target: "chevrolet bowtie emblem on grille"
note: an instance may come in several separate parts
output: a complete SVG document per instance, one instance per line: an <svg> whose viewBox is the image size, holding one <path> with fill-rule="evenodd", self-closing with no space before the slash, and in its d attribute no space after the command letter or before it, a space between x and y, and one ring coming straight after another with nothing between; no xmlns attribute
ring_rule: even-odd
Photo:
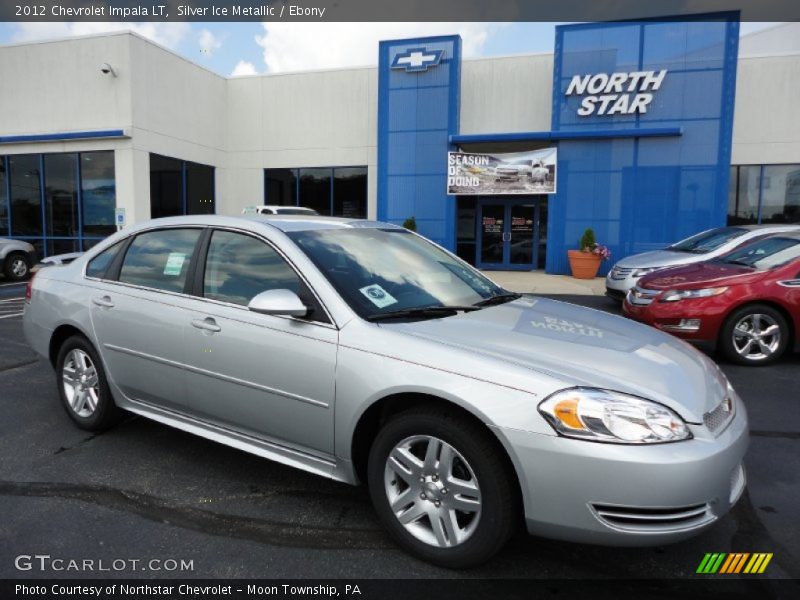
<svg viewBox="0 0 800 600"><path fill-rule="evenodd" d="M394 59L391 65L391 69L405 69L406 72L418 72L427 71L429 67L438 65L443 55L443 50L436 50L428 51L424 48L410 48L406 52L395 55Z"/></svg>

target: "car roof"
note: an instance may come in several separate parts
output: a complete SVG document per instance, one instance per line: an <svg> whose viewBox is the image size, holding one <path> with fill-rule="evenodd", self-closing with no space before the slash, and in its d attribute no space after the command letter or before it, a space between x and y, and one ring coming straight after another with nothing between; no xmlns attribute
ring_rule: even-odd
<svg viewBox="0 0 800 600"><path fill-rule="evenodd" d="M247 214L242 216L198 215L167 217L141 222L122 231L134 231L161 226L166 227L185 226L226 226L231 227L258 224L274 228L284 232L336 229L371 228L403 230L401 226L388 223L363 219L353 219L312 215L285 215Z"/></svg>

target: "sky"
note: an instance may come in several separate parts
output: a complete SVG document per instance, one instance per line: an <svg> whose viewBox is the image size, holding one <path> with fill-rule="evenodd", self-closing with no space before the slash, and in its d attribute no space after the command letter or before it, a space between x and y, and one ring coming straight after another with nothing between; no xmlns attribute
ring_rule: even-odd
<svg viewBox="0 0 800 600"><path fill-rule="evenodd" d="M24 42L98 33L112 30L131 29L224 76L239 76L330 68L376 65L378 40L458 33L462 36L464 58L546 52L553 52L555 23L285 23L185 23L171 22L149 23L51 23L29 22L24 23L0 23L0 44ZM742 35L773 25L773 23L741 23Z"/></svg>

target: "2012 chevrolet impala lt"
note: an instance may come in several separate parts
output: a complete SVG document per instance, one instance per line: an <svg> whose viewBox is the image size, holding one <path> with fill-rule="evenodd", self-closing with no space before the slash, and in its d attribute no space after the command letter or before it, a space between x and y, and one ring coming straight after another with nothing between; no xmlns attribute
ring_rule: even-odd
<svg viewBox="0 0 800 600"><path fill-rule="evenodd" d="M440 247L401 227L370 221L297 216L235 218L202 216L153 220L118 232L69 265L43 268L29 285L23 326L29 344L56 367L59 396L69 416L81 429L107 429L124 410L289 465L350 484L366 483L379 518L399 545L434 563L460 568L486 561L522 526L535 535L607 545L659 544L683 539L708 527L728 511L746 486L742 462L748 441L746 408L715 363L680 340L620 317L551 300L510 293Z"/></svg>

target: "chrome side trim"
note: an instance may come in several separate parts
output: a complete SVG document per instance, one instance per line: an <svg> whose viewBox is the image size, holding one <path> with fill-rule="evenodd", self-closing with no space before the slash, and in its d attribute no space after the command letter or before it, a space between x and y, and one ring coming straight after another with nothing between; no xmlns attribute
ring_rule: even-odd
<svg viewBox="0 0 800 600"><path fill-rule="evenodd" d="M147 402L125 396L127 403L126 410L158 422L199 436L270 460L329 478L350 483L343 469L339 468L334 460L327 459L223 427L193 418L181 413L158 407Z"/></svg>
<svg viewBox="0 0 800 600"><path fill-rule="evenodd" d="M196 367L168 359L122 347L107 343L103 343L104 347L115 351L185 370L218 379L224 381L270 393L323 408L330 408L328 403L256 383Z"/></svg>
<svg viewBox="0 0 800 600"><path fill-rule="evenodd" d="M778 285L785 287L792 288L796 288L800 287L800 279L793 279L789 280L777 281Z"/></svg>

